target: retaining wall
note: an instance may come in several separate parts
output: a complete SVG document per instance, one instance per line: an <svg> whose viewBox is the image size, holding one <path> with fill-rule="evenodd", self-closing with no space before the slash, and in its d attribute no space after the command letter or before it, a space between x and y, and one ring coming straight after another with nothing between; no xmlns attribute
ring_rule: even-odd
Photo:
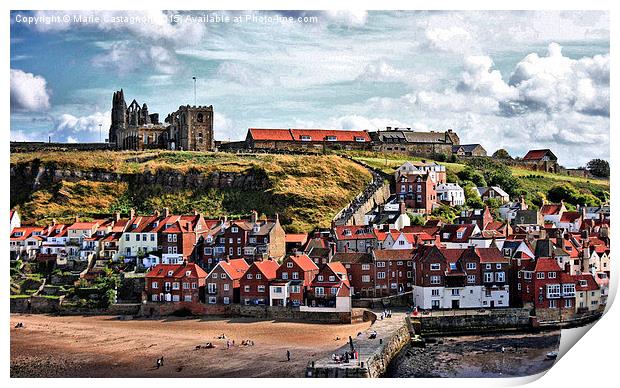
<svg viewBox="0 0 620 388"><path fill-rule="evenodd" d="M411 317L414 325L416 320L420 322L421 334L425 335L432 334L450 334L469 333L473 332L478 333L488 331L498 331L530 328L530 318L529 309L511 309L494 310L490 312L479 314L474 313L470 314L427 316L421 315L417 317Z"/></svg>
<svg viewBox="0 0 620 388"><path fill-rule="evenodd" d="M62 297L56 298L49 298L37 296L33 296L28 298L10 298L10 313L54 313L59 311Z"/></svg>

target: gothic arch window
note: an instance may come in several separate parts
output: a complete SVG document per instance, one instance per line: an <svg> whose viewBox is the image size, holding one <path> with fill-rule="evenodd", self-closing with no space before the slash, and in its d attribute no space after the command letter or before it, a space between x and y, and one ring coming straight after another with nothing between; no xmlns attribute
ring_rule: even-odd
<svg viewBox="0 0 620 388"><path fill-rule="evenodd" d="M196 117L197 122L202 123L204 119L203 115L202 113L198 113Z"/></svg>

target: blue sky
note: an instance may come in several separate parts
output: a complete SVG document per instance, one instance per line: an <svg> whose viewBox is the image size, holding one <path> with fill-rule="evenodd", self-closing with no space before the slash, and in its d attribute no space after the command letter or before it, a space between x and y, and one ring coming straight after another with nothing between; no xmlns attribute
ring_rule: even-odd
<svg viewBox="0 0 620 388"><path fill-rule="evenodd" d="M248 127L373 129L403 125L419 130L457 130L463 143L480 143L491 153L502 146L515 156L522 156L529 148L551 148L566 167L583 166L590 158L609 158L609 18L606 12L502 12L379 12L315 12L223 12L55 11L11 12L11 140L22 140L99 141L99 123L107 134L113 91L123 87L128 104L134 98L162 118L182 104L193 103L192 75L197 77L197 103L214 106L216 140L243 139ZM83 24L62 22L62 16L98 16L101 21ZM229 23L210 23L187 16L229 16ZM245 21L247 17L292 17L294 21ZM125 16L145 17L148 22L128 23L110 21ZM297 22L299 16L317 17L314 23ZM40 18L36 24L22 22L28 16ZM59 16L61 21L45 23L48 16Z"/></svg>

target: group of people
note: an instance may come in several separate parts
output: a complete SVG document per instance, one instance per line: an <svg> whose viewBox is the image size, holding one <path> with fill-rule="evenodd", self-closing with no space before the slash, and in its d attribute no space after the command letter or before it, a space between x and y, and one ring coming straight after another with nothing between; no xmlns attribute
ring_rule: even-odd
<svg viewBox="0 0 620 388"><path fill-rule="evenodd" d="M254 341L252 340L242 340L242 341L241 345L244 346L254 346ZM234 346L234 343L233 344Z"/></svg>
<svg viewBox="0 0 620 388"><path fill-rule="evenodd" d="M24 326L22 322L20 322L16 324L15 327L16 328L23 328Z"/></svg>
<svg viewBox="0 0 620 388"><path fill-rule="evenodd" d="M332 356L332 360L337 363L347 363L351 360L357 360L359 356L357 351L354 351L350 352L346 351L341 355L333 354Z"/></svg>
<svg viewBox="0 0 620 388"><path fill-rule="evenodd" d="M390 318L392 317L392 313L391 310L385 310L381 313L380 318L382 321L385 318Z"/></svg>

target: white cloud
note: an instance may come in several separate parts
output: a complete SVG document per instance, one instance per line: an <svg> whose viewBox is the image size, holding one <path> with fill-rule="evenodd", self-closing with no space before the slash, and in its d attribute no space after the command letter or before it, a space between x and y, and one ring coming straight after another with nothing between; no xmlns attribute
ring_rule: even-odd
<svg viewBox="0 0 620 388"><path fill-rule="evenodd" d="M342 24L346 26L360 26L364 25L367 21L368 17L368 12L364 10L330 10L324 12L330 22L334 22Z"/></svg>
<svg viewBox="0 0 620 388"><path fill-rule="evenodd" d="M492 70L493 62L489 56L470 56L465 59L464 67L464 71L461 75L461 79L456 90L473 93L486 97L491 97L500 100L510 99L516 97L516 90L508 85L503 81L501 73L497 70Z"/></svg>
<svg viewBox="0 0 620 388"><path fill-rule="evenodd" d="M543 110L549 112L575 111L592 115L609 116L609 78L610 68L609 55L597 55L593 57L585 57L577 60L566 57L562 53L562 47L555 42L548 45L548 56L540 57L535 53L530 54L518 63L510 78L510 84L516 87L519 92L518 102L530 110Z"/></svg>
<svg viewBox="0 0 620 388"><path fill-rule="evenodd" d="M138 47L127 41L113 43L105 52L94 57L90 62L95 66L114 70L121 74L131 73L145 68L146 67L150 68L159 74L173 74L177 72L179 65L175 55L169 50L161 46L150 46Z"/></svg>
<svg viewBox="0 0 620 388"><path fill-rule="evenodd" d="M100 125L101 123L101 139L103 140L107 137L110 124L110 112L97 112L91 115L78 117L68 114L64 114L54 119L54 127L50 134L52 141L69 142L99 142Z"/></svg>
<svg viewBox="0 0 620 388"><path fill-rule="evenodd" d="M46 110L50 108L50 92L47 87L47 82L43 76L31 74L18 69L10 69L10 102L12 111L30 111L34 112Z"/></svg>
<svg viewBox="0 0 620 388"><path fill-rule="evenodd" d="M367 64L363 71L357 78L358 80L376 82L389 82L402 81L407 78L407 73L400 70L396 69L389 64L382 60Z"/></svg>
<svg viewBox="0 0 620 388"><path fill-rule="evenodd" d="M425 34L429 48L442 51L461 53L469 49L473 45L472 37L468 31L461 27L457 26L452 26L447 28L435 27L426 29Z"/></svg>

